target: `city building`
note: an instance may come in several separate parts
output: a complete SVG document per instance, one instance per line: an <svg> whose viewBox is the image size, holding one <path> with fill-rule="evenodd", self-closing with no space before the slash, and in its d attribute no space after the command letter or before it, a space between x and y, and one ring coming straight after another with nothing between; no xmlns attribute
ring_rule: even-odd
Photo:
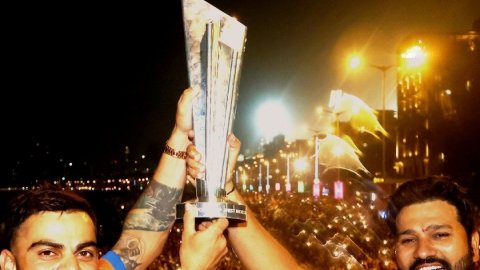
<svg viewBox="0 0 480 270"><path fill-rule="evenodd" d="M480 169L480 115L478 111L480 104L480 40L478 28L477 30L461 34L413 34L408 37L400 44L398 52L397 94L398 102L398 127L396 137L395 160L395 173L398 178L411 178L432 175L447 175L468 181L479 177Z"/></svg>

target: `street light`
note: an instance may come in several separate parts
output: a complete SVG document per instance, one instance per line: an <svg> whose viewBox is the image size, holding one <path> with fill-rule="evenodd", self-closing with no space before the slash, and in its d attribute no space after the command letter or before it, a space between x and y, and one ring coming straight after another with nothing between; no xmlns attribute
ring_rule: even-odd
<svg viewBox="0 0 480 270"><path fill-rule="evenodd" d="M386 130L386 73L389 69L393 67L393 65L379 65L369 64L369 66L377 69L381 71L382 73L382 125ZM386 140L385 136L382 136L382 178L386 178Z"/></svg>
<svg viewBox="0 0 480 270"><path fill-rule="evenodd" d="M368 66L376 69L382 72L382 86L381 90L382 94L382 114L381 125L386 129L386 72L395 65L379 65L368 63ZM386 176L386 140L385 136L382 136L382 177L385 178ZM352 68L358 68L362 62L361 58L357 55L350 58L349 65Z"/></svg>

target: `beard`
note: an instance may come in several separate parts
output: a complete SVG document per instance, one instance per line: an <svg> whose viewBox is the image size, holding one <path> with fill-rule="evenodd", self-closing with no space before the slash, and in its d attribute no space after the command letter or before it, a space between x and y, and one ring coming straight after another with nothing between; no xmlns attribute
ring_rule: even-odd
<svg viewBox="0 0 480 270"><path fill-rule="evenodd" d="M475 270L474 267L473 258L473 254L471 250L470 249L468 253L464 256L457 262L452 266L449 262L443 259L433 256L428 257L425 259L416 259L409 268L409 270L414 270L418 267L424 264L429 264L436 263L441 265L442 269L449 270Z"/></svg>

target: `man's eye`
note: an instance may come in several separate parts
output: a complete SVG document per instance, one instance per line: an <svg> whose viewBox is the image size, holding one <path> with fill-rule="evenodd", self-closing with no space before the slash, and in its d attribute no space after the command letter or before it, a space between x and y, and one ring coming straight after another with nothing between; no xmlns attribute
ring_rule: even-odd
<svg viewBox="0 0 480 270"><path fill-rule="evenodd" d="M50 259L54 258L57 254L53 251L49 250L42 250L44 251L41 251L37 254L43 259Z"/></svg>
<svg viewBox="0 0 480 270"><path fill-rule="evenodd" d="M91 259L96 258L96 253L92 251L87 250L83 250L77 253L79 257L83 258L81 259L86 259L90 260Z"/></svg>
<svg viewBox="0 0 480 270"><path fill-rule="evenodd" d="M415 239L413 238L403 238L405 239L401 239L400 242L402 245L407 245L415 242Z"/></svg>
<svg viewBox="0 0 480 270"><path fill-rule="evenodd" d="M436 233L432 236L434 236L434 238L438 239L442 239L446 238L450 236L450 233L444 232L438 232L440 233Z"/></svg>

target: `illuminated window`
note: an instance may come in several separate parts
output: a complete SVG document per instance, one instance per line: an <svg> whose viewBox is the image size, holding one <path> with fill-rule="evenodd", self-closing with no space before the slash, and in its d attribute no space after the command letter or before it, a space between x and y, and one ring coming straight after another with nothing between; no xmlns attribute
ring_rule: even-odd
<svg viewBox="0 0 480 270"><path fill-rule="evenodd" d="M448 89L442 90L439 96L440 106L442 113L444 119L453 119L456 115L456 111L454 103L452 99L452 90Z"/></svg>

